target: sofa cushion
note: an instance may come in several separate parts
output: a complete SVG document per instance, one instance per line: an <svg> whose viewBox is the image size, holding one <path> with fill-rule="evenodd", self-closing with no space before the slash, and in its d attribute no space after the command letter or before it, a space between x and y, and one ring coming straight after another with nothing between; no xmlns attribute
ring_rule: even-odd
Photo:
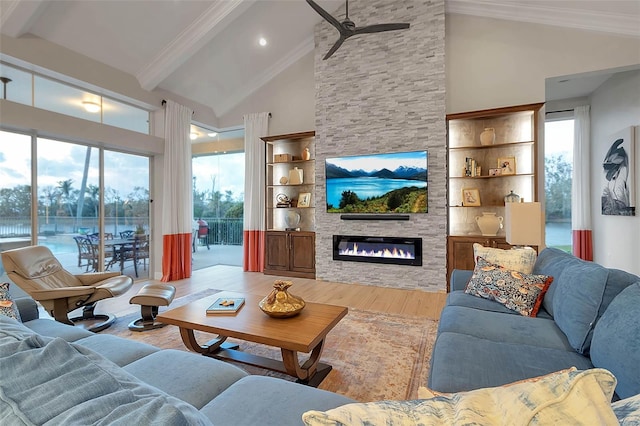
<svg viewBox="0 0 640 426"><path fill-rule="evenodd" d="M480 243L473 243L474 259L477 263L477 258L481 257L491 263L497 264L506 268L512 270L527 274L531 274L536 261L537 255L536 251L530 248L518 249L511 249L507 250L482 246Z"/></svg>
<svg viewBox="0 0 640 426"><path fill-rule="evenodd" d="M574 366L580 370L592 368L592 364L588 358L576 352L536 346L534 341L531 345L493 341L462 334L442 331L437 337L431 359L431 366L427 387L439 392L460 392L486 387L499 386L516 381L547 374Z"/></svg>
<svg viewBox="0 0 640 426"><path fill-rule="evenodd" d="M502 424L564 424L584 424L617 425L617 420L609 402L616 382L615 377L607 371L600 368L580 372L576 371L562 372L544 377L534 382L520 383L505 387L483 389L423 400L399 401L385 401L345 405L325 412L312 411L304 414L303 419L306 426L349 425L403 425Z"/></svg>
<svg viewBox="0 0 640 426"><path fill-rule="evenodd" d="M636 394L640 394L640 331L640 281L626 288L611 302L608 308L595 327L590 353L592 361L595 366L608 369L618 378L617 395L621 398L626 398Z"/></svg>
<svg viewBox="0 0 640 426"><path fill-rule="evenodd" d="M536 346L569 351L574 351L564 334L552 319L534 318L517 315L506 315L500 312L482 311L477 309L459 306L447 306L441 314L438 326L438 333L451 332L463 334L497 342L517 344L530 344L534 341Z"/></svg>
<svg viewBox="0 0 640 426"><path fill-rule="evenodd" d="M535 317L542 302L543 297L553 278L545 275L533 275L511 270L490 262L478 256L473 274L466 288L465 293L495 301L522 315Z"/></svg>
<svg viewBox="0 0 640 426"><path fill-rule="evenodd" d="M20 314L14 301L9 292L10 283L0 283L0 314L14 319L20 321Z"/></svg>
<svg viewBox="0 0 640 426"><path fill-rule="evenodd" d="M122 367L128 372L145 382L200 409L236 381L248 375L245 371L229 363L192 353L183 351L166 349L154 353ZM162 374L157 373L162 370Z"/></svg>
<svg viewBox="0 0 640 426"><path fill-rule="evenodd" d="M6 331L4 324L0 329L0 418L4 424L196 424L207 425L211 422L194 408L184 402L163 393L141 382L101 356L80 345L67 342L60 338L50 338L28 333L23 328L22 335L14 330Z"/></svg>
<svg viewBox="0 0 640 426"><path fill-rule="evenodd" d="M81 327L70 326L49 318L36 318L38 319L31 320L24 323L28 328L43 336L58 337L70 342L76 341L80 339L92 336L94 333L91 332Z"/></svg>
<svg viewBox="0 0 640 426"><path fill-rule="evenodd" d="M580 261L567 264L557 280L555 294L553 300L553 313L554 319L562 331L566 334L569 341L577 352L584 354L588 353L594 326L598 317L599 310L607 280L608 270L596 263Z"/></svg>
<svg viewBox="0 0 640 426"><path fill-rule="evenodd" d="M533 273L536 274L548 275L554 277L554 280L547 291L543 300L543 308L553 316L553 302L555 291L558 285L558 278L567 265L576 262L580 262L582 261L571 254L556 248L546 248L539 253L533 269Z"/></svg>
<svg viewBox="0 0 640 426"><path fill-rule="evenodd" d="M272 426L293 425L302 424L302 413L311 410L328 410L354 401L341 395L272 377L252 375L239 380L204 407L200 411L213 420L216 426L230 426L249 425Z"/></svg>
<svg viewBox="0 0 640 426"><path fill-rule="evenodd" d="M120 338L112 335L104 334L92 334L92 335L76 341L75 342L96 352L119 366L124 366L153 353L160 351L157 347L144 343L132 340Z"/></svg>

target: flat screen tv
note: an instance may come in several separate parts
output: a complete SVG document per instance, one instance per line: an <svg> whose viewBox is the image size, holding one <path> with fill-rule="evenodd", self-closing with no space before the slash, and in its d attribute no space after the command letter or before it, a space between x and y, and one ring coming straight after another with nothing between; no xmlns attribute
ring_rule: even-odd
<svg viewBox="0 0 640 426"><path fill-rule="evenodd" d="M334 213L426 213L428 209L427 166L427 151L414 151L409 152L374 154L327 158L325 164L327 212Z"/></svg>

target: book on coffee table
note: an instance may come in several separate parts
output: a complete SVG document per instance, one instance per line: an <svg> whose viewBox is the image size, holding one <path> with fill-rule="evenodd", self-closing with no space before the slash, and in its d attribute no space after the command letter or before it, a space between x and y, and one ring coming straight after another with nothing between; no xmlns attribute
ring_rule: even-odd
<svg viewBox="0 0 640 426"><path fill-rule="evenodd" d="M246 299L242 298L218 298L215 302L208 307L206 311L207 314L225 314L236 313L243 305Z"/></svg>

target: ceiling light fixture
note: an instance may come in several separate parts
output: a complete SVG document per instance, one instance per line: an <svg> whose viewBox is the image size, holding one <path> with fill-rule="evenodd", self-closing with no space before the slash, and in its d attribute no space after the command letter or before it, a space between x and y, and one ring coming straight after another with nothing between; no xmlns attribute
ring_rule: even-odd
<svg viewBox="0 0 640 426"><path fill-rule="evenodd" d="M218 133L216 132L211 132L207 134L209 137L216 137Z"/></svg>
<svg viewBox="0 0 640 426"><path fill-rule="evenodd" d="M90 113L96 113L100 111L101 110L101 106L97 103L88 101L83 101L82 104L85 110Z"/></svg>
<svg viewBox="0 0 640 426"><path fill-rule="evenodd" d="M190 134L190 140L196 140L198 138L198 134L194 132L193 132L191 133Z"/></svg>
<svg viewBox="0 0 640 426"><path fill-rule="evenodd" d="M267 45L267 41L264 37L260 37L262 38L259 38L259 45L264 47L265 46Z"/></svg>

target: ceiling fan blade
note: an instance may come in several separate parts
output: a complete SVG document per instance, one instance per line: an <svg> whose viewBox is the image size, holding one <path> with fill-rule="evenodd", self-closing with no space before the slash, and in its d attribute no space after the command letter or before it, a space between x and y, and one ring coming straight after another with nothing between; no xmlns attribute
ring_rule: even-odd
<svg viewBox="0 0 640 426"><path fill-rule="evenodd" d="M320 15L327 21L335 27L336 27L341 33L343 29L341 23L335 18L331 15L325 10L312 0L306 0L309 5Z"/></svg>
<svg viewBox="0 0 640 426"><path fill-rule="evenodd" d="M334 44L324 57L323 60L325 60L332 56L335 52L343 43L346 39L346 37L342 37L342 35Z"/></svg>
<svg viewBox="0 0 640 426"><path fill-rule="evenodd" d="M386 24L378 24L361 27L354 29L354 35L360 34L381 32L397 30L406 29L410 27L410 23L390 23Z"/></svg>

